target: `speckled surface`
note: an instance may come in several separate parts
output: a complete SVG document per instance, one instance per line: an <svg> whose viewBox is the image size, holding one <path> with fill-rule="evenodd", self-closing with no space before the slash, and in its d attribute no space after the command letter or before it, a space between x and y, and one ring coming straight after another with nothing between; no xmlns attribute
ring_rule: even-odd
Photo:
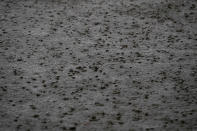
<svg viewBox="0 0 197 131"><path fill-rule="evenodd" d="M0 0L0 131L59 131L63 130L78 131L183 131L197 131L197 23L197 0L52 0Z"/></svg>

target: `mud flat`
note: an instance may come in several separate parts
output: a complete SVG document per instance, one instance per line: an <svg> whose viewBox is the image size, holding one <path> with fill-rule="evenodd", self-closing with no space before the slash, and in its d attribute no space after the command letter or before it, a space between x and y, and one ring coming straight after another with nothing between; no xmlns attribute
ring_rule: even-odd
<svg viewBox="0 0 197 131"><path fill-rule="evenodd" d="M197 130L197 6L197 0L52 0L0 0L0 131L7 131L87 131L186 131L193 131Z"/></svg>

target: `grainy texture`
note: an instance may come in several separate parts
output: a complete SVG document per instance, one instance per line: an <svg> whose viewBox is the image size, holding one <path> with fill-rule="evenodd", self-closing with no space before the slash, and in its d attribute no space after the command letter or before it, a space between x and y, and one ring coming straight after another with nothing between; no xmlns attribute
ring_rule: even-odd
<svg viewBox="0 0 197 131"><path fill-rule="evenodd" d="M139 131L143 130L168 131L197 131L197 6L197 0L0 0L0 131L59 131L63 130L92 131Z"/></svg>

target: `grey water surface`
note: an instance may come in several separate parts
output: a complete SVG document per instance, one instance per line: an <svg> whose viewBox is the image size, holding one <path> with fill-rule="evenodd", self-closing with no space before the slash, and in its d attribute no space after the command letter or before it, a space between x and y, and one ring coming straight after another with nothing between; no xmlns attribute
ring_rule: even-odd
<svg viewBox="0 0 197 131"><path fill-rule="evenodd" d="M0 131L96 131L197 131L197 6L197 0L0 0Z"/></svg>

